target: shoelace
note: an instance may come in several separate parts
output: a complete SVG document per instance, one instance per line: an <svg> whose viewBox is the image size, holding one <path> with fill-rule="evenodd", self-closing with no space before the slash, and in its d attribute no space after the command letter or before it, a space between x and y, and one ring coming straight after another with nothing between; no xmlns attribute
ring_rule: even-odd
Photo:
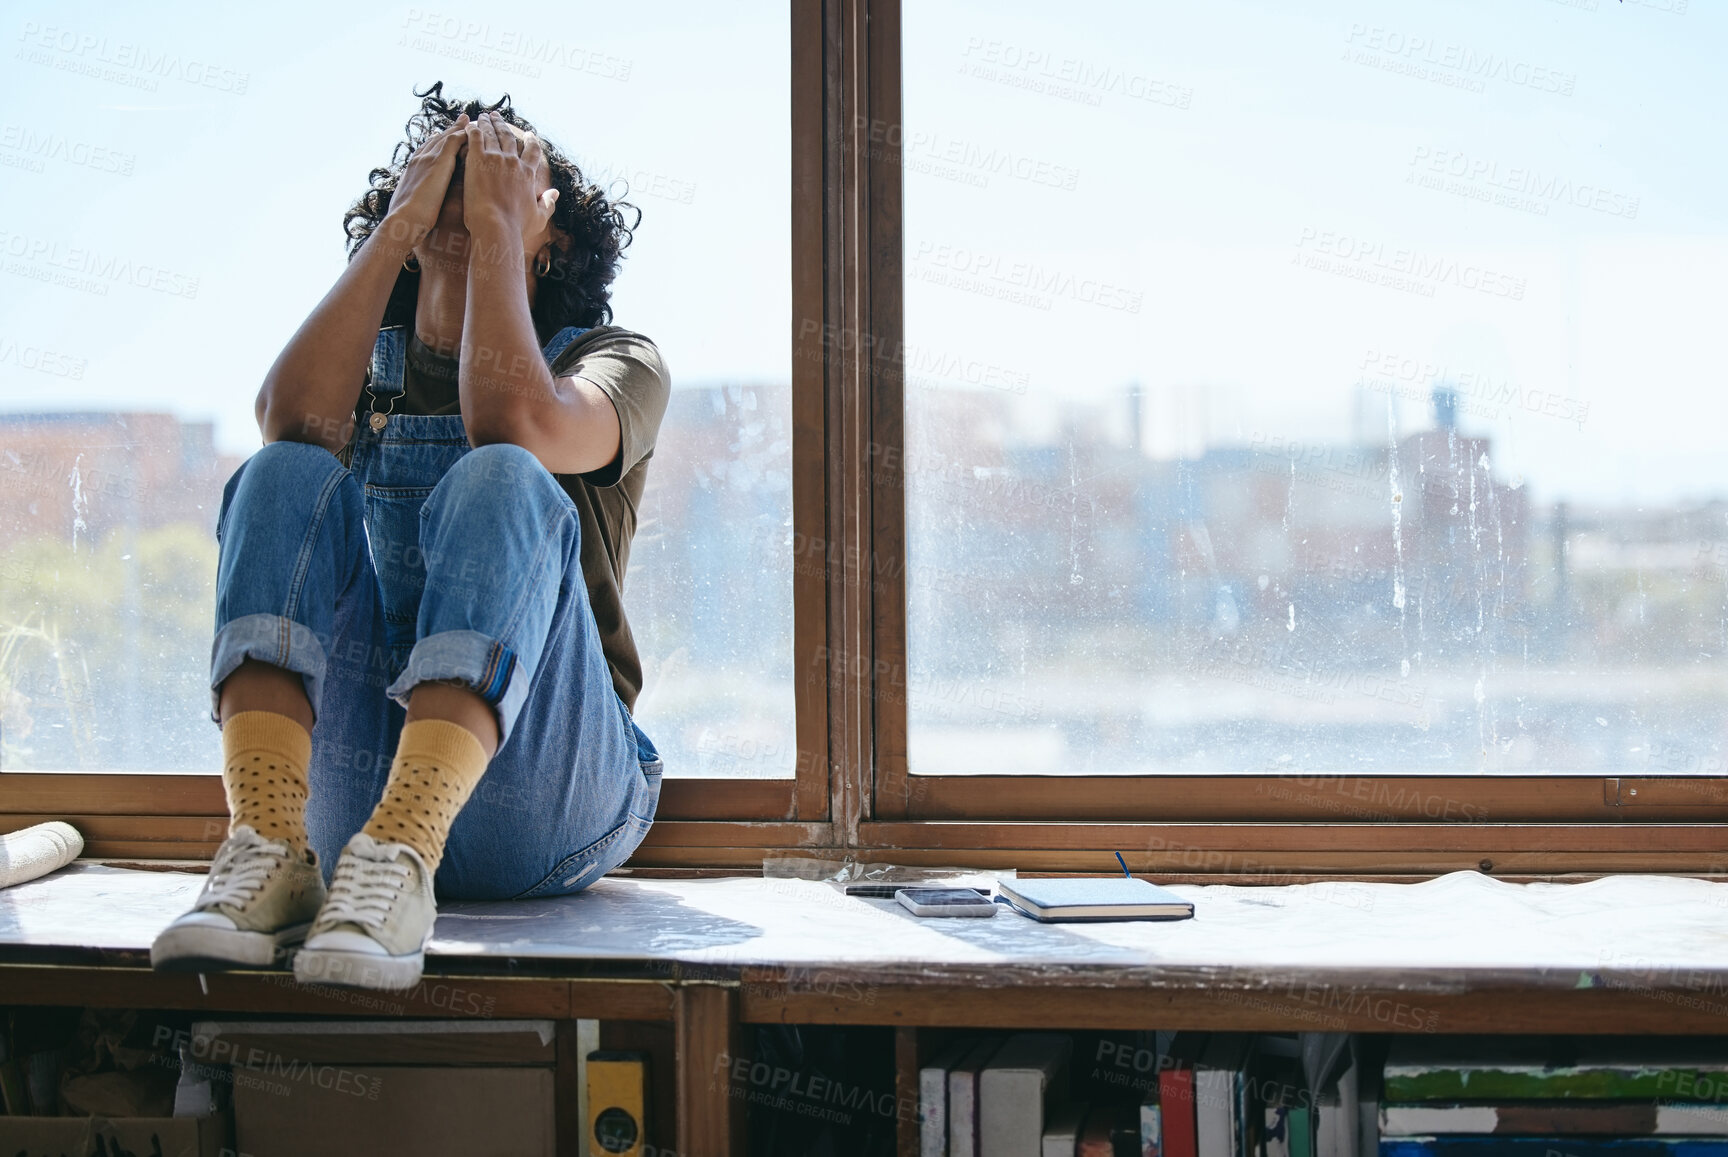
<svg viewBox="0 0 1728 1157"><path fill-rule="evenodd" d="M349 922L372 928L381 927L395 900L401 893L401 882L410 877L411 869L406 863L395 861L373 861L350 856L339 861L328 898L320 915L320 924Z"/></svg>
<svg viewBox="0 0 1728 1157"><path fill-rule="evenodd" d="M222 845L214 859L198 907L203 908L226 904L238 907L249 903L258 893L269 876L284 859L284 850L261 840L248 841L227 841Z"/></svg>

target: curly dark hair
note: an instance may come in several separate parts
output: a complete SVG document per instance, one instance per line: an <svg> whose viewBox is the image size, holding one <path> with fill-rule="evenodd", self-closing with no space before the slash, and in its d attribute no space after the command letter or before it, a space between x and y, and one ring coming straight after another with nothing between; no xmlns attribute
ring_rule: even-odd
<svg viewBox="0 0 1728 1157"><path fill-rule="evenodd" d="M539 277L531 314L540 340L545 342L567 325L590 327L611 322L610 287L618 272L623 250L629 245L642 216L639 208L623 200L612 200L600 187L587 181L579 167L550 141L540 137L553 186L560 190L551 221L568 239L564 245L553 244L550 271ZM396 145L390 166L371 169L368 189L343 216L350 262L383 219L409 159L419 147L465 112L472 123L483 111L496 111L503 120L525 132L537 132L533 125L511 107L508 92L495 104L444 98L442 81L437 81L424 93L414 91L422 107L406 124L406 139ZM384 314L384 326L413 323L421 274L404 269L398 276ZM635 220L626 220L626 209L635 212Z"/></svg>

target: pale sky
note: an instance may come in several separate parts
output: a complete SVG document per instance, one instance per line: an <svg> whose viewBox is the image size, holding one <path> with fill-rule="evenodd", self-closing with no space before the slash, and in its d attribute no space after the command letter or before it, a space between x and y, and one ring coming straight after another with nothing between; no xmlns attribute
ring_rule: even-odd
<svg viewBox="0 0 1728 1157"><path fill-rule="evenodd" d="M1364 364L1444 364L1535 410L1511 420L1465 414L1464 428L1495 435L1496 473L1525 476L1536 498L1634 502L1728 494L1728 373L1719 350L1728 304L1728 188L1719 118L1728 105L1728 7L1708 0L1399 0L1220 0L1055 6L956 1L906 4L906 132L928 165L907 178L908 268L943 278L979 264L1024 262L1141 293L1139 313L1052 294L1027 305L985 297L972 286L908 277L908 344L984 352L1028 380L1024 409L1048 416L1058 396L1120 394L1132 379L1148 388L1147 444L1170 453L1267 434L1326 441L1347 438ZM1522 299L1429 278L1430 295L1358 279L1395 268L1397 250L1522 280ZM1030 179L991 174L986 189L966 182L980 167L934 168L975 142L1043 163ZM1426 405L1399 399L1401 429L1429 423ZM1387 391L1380 390L1365 425L1385 438ZM1323 271L1293 264L1308 255L1332 258ZM1523 192L1510 207L1476 199ZM1440 190L1412 183L1417 174L1437 177Z"/></svg>
<svg viewBox="0 0 1728 1157"><path fill-rule="evenodd" d="M344 2L272 7L218 4L125 5L1 3L0 152L0 409L166 408L188 419L215 420L223 448L245 454L259 445L251 404L265 371L346 263L341 216L384 163L418 103L412 92L443 78L446 94L495 100L507 90L516 108L593 173L627 177L644 218L614 291L615 320L657 341L677 384L787 379L790 367L788 9L783 3L487 4L458 19L446 7ZM195 298L117 283L103 297L13 274L16 241L57 246L62 261L78 247L198 278ZM130 176L48 158L41 173L17 168L23 129L57 142L46 147L87 159L93 146L134 157ZM81 382L17 366L7 341L88 359ZM68 70L75 61L136 61L141 50L173 62L164 70L108 65L122 77L156 82L155 92ZM48 57L50 66L19 57L26 49Z"/></svg>
<svg viewBox="0 0 1728 1157"><path fill-rule="evenodd" d="M1728 106L1728 15L1709 0L1303 0L1049 4L906 0L908 343L939 360L959 359L1027 384L1015 401L1032 437L1068 398L1119 399L1130 380L1148 389L1147 445L1167 455L1266 434L1341 441L1357 422L1384 433L1390 384L1402 430L1426 424L1422 377L1360 388L1372 365L1446 365L1539 412L1465 417L1465 428L1495 435L1496 472L1526 478L1536 499L1665 503L1728 493L1728 382L1717 340L1728 305L1720 111ZM503 91L552 139L595 168L629 175L645 218L616 290L617 320L656 339L679 386L789 377L787 4L496 4L461 19L424 6L347 3L283 8L10 3L0 6L0 259L0 409L155 408L215 423L225 450L256 448L251 400L266 368L343 266L341 214L389 152L427 82L493 99ZM117 282L103 295L33 279L78 262L76 250L160 269L170 290L197 278L196 297ZM79 378L22 365L26 348L78 360ZM523 46L523 36L552 37L550 53Z"/></svg>

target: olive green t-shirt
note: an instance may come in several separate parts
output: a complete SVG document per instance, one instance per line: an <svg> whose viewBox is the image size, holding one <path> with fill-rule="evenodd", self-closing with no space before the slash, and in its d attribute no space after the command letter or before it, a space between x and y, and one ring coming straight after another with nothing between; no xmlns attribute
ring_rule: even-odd
<svg viewBox="0 0 1728 1157"><path fill-rule="evenodd" d="M580 377L596 385L613 403L620 424L620 452L611 464L584 474L553 474L577 508L581 530L580 561L601 643L617 693L632 713L643 683L640 660L623 605L622 588L647 471L669 396L669 376L656 346L644 336L617 326L598 326L579 336L550 363L553 377ZM458 358L442 356L411 333L406 351L403 392L388 409L395 414L459 415ZM363 389L356 410L357 421L364 422L371 396Z"/></svg>

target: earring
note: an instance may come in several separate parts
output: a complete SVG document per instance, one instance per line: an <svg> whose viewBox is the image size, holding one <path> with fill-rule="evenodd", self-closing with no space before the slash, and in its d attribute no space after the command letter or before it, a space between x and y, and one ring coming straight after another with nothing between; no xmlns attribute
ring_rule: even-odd
<svg viewBox="0 0 1728 1157"><path fill-rule="evenodd" d="M419 272L421 267L412 251L404 260L402 264L403 269L415 273ZM409 265L409 261L415 261L413 265Z"/></svg>
<svg viewBox="0 0 1728 1157"><path fill-rule="evenodd" d="M549 273L552 265L552 260L549 251L540 256L544 261L544 267L542 268L537 259L535 270L537 276L544 277Z"/></svg>

